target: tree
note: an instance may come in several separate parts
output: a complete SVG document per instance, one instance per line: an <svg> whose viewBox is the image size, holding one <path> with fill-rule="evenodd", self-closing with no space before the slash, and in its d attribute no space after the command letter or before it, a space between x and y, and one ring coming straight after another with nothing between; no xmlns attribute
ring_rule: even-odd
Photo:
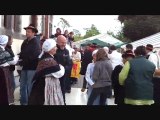
<svg viewBox="0 0 160 120"><path fill-rule="evenodd" d="M64 33L65 28L71 27L71 26L68 21L63 18L60 18L60 23L59 21L58 25L61 24L63 31Z"/></svg>
<svg viewBox="0 0 160 120"><path fill-rule="evenodd" d="M81 35L80 31L76 29L73 29L74 35Z"/></svg>
<svg viewBox="0 0 160 120"><path fill-rule="evenodd" d="M131 18L135 17L135 15L120 15L119 14L118 19L122 24L125 20L133 19Z"/></svg>
<svg viewBox="0 0 160 120"><path fill-rule="evenodd" d="M124 25L122 29L122 30L124 37L132 41L137 41L135 40L141 39L148 36L152 35L158 32L160 32L160 15L120 15L118 18Z"/></svg>
<svg viewBox="0 0 160 120"><path fill-rule="evenodd" d="M79 35L74 35L74 39L75 41L79 41L83 39L83 36Z"/></svg>
<svg viewBox="0 0 160 120"><path fill-rule="evenodd" d="M82 37L81 34L79 30L75 29L73 29L74 35L74 40L77 41L78 41L83 39L83 35Z"/></svg>
<svg viewBox="0 0 160 120"><path fill-rule="evenodd" d="M84 28L86 29L86 33L83 38L85 38L83 39L87 38L100 34L99 30L98 30L94 24L93 25L92 23L91 28Z"/></svg>
<svg viewBox="0 0 160 120"><path fill-rule="evenodd" d="M116 35L111 31L107 31L107 34L110 35L115 38L123 42L129 42L129 40L128 39L124 37L123 31L119 31Z"/></svg>

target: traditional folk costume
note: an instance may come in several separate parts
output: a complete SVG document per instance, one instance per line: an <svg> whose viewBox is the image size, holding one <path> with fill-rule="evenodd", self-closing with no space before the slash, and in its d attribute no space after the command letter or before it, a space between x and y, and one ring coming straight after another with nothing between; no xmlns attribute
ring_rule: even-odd
<svg viewBox="0 0 160 120"><path fill-rule="evenodd" d="M0 105L7 105L14 104L14 90L12 86L11 76L9 75L10 73L9 66L12 65L16 64L18 60L18 58L17 57L13 57L8 53L10 52L5 51L5 47L8 41L8 36L4 35L0 35Z"/></svg>
<svg viewBox="0 0 160 120"><path fill-rule="evenodd" d="M64 68L63 66L58 64L54 59L53 55L52 55L46 52L50 51L52 48L56 47L56 43L51 39L47 39L44 43L42 47L43 52L42 53L40 56L40 60L37 67L35 75L33 79L33 85L30 97L29 98L29 105L64 105L63 95L62 94L59 78L63 76L64 74Z"/></svg>
<svg viewBox="0 0 160 120"><path fill-rule="evenodd" d="M81 62L80 63L81 59L81 55L80 52L79 52L74 53L73 51L73 55L72 58L73 64L71 73L71 77L79 79L80 78L80 74Z"/></svg>

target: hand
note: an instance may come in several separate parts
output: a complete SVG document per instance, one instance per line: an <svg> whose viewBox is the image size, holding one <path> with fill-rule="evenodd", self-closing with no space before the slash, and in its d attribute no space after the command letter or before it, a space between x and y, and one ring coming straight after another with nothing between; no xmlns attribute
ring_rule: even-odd
<svg viewBox="0 0 160 120"><path fill-rule="evenodd" d="M160 76L160 69L156 69L153 76Z"/></svg>
<svg viewBox="0 0 160 120"><path fill-rule="evenodd" d="M95 83L91 86L94 87L95 87Z"/></svg>

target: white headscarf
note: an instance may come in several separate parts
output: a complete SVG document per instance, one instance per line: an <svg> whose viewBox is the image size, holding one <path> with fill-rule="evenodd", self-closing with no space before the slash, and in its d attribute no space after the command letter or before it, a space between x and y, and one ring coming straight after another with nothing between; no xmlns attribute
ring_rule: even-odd
<svg viewBox="0 0 160 120"><path fill-rule="evenodd" d="M98 51L98 49L97 49L92 52L92 56L96 54Z"/></svg>
<svg viewBox="0 0 160 120"><path fill-rule="evenodd" d="M44 53L44 52L48 52L49 51L56 46L56 44L55 40L51 39L46 39L43 44L42 47L42 51L40 55L39 56L40 59Z"/></svg>
<svg viewBox="0 0 160 120"><path fill-rule="evenodd" d="M3 46L7 44L8 40L8 36L4 35L0 35L0 45L2 45Z"/></svg>

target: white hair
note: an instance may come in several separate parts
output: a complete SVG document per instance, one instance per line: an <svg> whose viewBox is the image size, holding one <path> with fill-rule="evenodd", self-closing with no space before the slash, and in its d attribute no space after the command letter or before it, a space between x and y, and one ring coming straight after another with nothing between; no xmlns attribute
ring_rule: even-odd
<svg viewBox="0 0 160 120"><path fill-rule="evenodd" d="M92 56L96 54L98 51L98 49L97 49L92 52Z"/></svg>
<svg viewBox="0 0 160 120"><path fill-rule="evenodd" d="M103 47L104 50L108 53L109 52L109 48L107 47Z"/></svg>

